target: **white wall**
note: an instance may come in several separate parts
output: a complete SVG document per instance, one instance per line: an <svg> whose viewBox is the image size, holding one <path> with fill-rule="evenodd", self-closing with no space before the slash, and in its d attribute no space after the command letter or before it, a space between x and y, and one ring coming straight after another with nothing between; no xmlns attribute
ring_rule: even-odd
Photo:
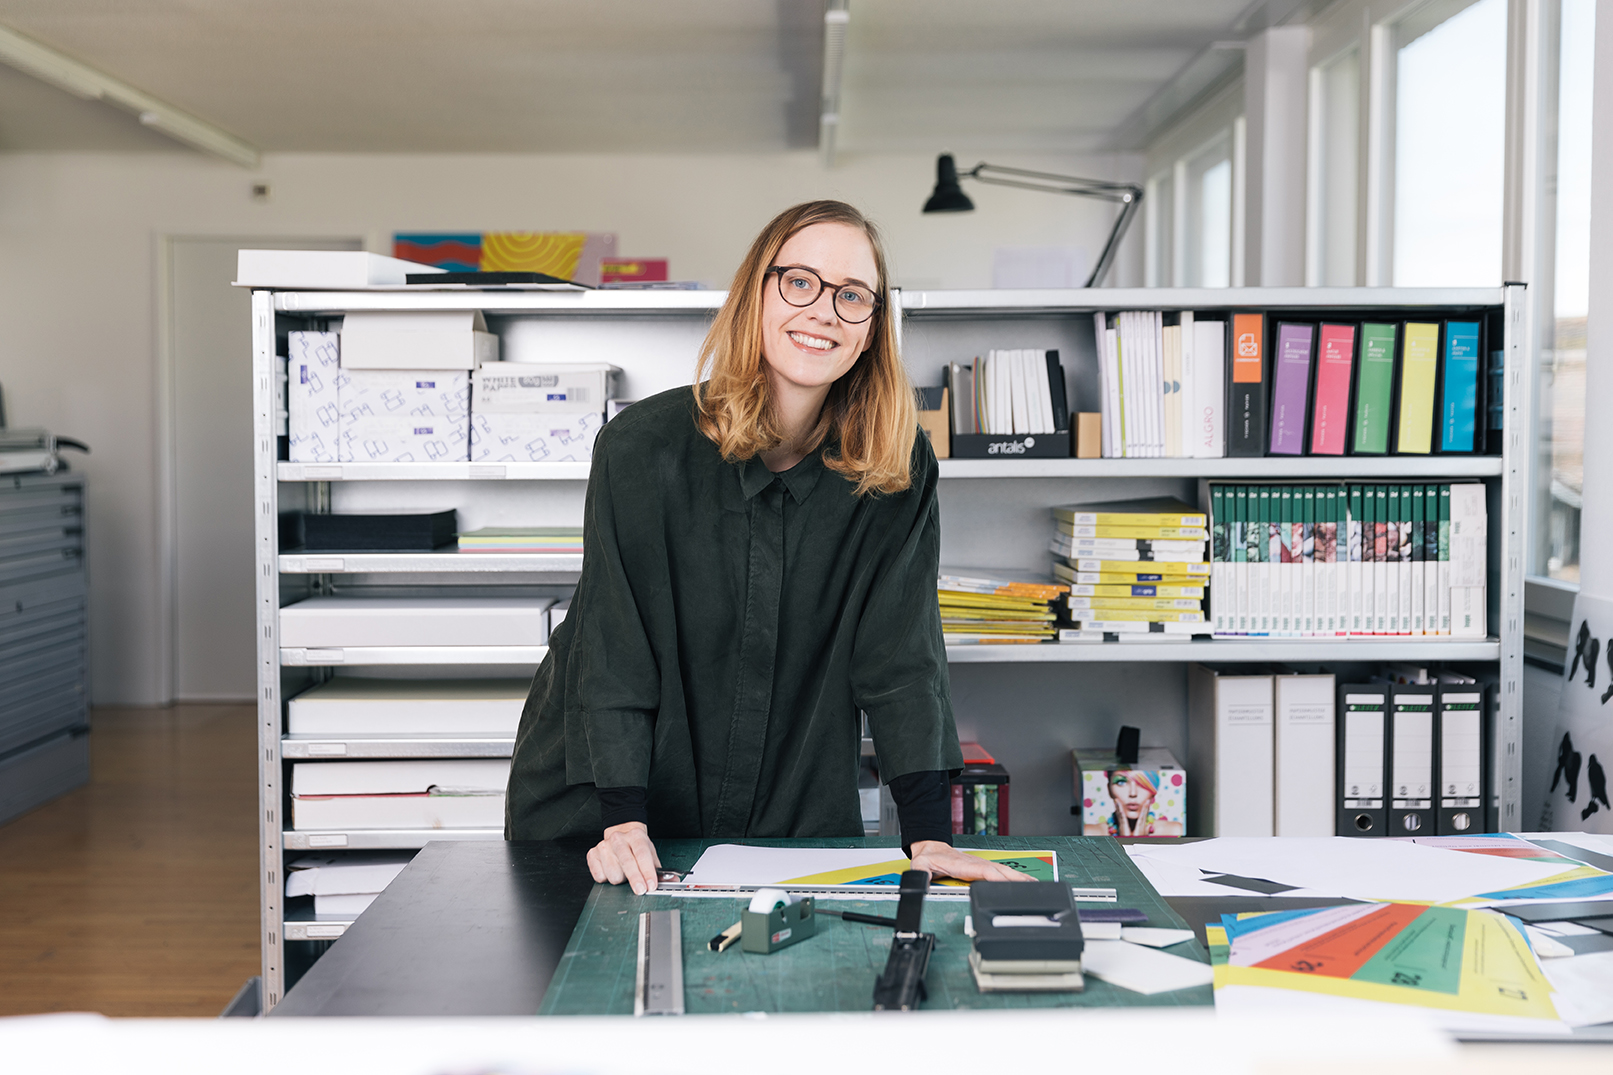
<svg viewBox="0 0 1613 1075"><path fill-rule="evenodd" d="M39 425L90 441L95 453L77 467L89 475L92 692L99 703L162 704L158 640L167 628L159 611L157 497L157 254L162 236L364 236L371 250L387 251L397 230L591 230L616 232L623 256L670 256L673 275L723 287L752 236L775 211L805 198L840 197L861 206L885 227L896 283L912 287L989 287L994 249L1000 246L1082 246L1095 258L1113 218L1107 205L1001 188L971 187L977 212L925 217L918 212L933 183L933 156L849 156L829 172L805 152L754 156L277 155L253 174L190 154L0 154L0 379L12 425ZM1140 156L1005 159L1016 166L1104 178L1142 180ZM1139 227L1117 263L1113 283L1140 284ZM252 201L250 184L266 180L272 188L267 205ZM957 159L966 165L976 159L962 146Z"/></svg>

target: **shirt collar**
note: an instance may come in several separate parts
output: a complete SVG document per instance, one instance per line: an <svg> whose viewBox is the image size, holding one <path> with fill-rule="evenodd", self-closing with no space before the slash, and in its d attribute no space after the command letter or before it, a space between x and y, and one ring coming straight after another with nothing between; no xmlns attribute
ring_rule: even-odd
<svg viewBox="0 0 1613 1075"><path fill-rule="evenodd" d="M798 504L804 503L813 490L824 470L819 446L818 450L813 451L788 471L777 473L770 471L758 454L740 464L740 479L742 492L747 499L751 499L778 480L782 482L786 489Z"/></svg>

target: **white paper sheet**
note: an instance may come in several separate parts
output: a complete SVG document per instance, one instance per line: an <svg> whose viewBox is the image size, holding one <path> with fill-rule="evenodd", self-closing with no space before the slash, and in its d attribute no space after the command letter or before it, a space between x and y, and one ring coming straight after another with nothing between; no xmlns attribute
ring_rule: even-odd
<svg viewBox="0 0 1613 1075"><path fill-rule="evenodd" d="M1127 845L1126 849L1133 863L1160 895L1168 897L1191 897L1198 896L1221 897L1243 894L1251 894L1206 881L1201 870L1192 866L1160 861L1147 855L1146 848L1141 845ZM1282 895L1314 895L1313 893L1295 892Z"/></svg>
<svg viewBox="0 0 1613 1075"><path fill-rule="evenodd" d="M1147 846L1133 858L1140 867L1146 861L1265 879L1306 889L1288 895L1320 895L1371 900L1448 902L1516 885L1536 883L1563 872L1559 866L1442 849L1395 840L1356 839L1340 837L1268 838L1223 837L1189 844Z"/></svg>
<svg viewBox="0 0 1613 1075"><path fill-rule="evenodd" d="M1543 961L1542 969L1555 990L1554 1001L1565 1022L1572 1026L1584 1026L1613 1021L1613 951Z"/></svg>
<svg viewBox="0 0 1613 1075"><path fill-rule="evenodd" d="M1213 980L1213 968L1209 965L1121 940L1101 941L1086 943L1083 953L1083 972L1130 991L1148 995L1210 984Z"/></svg>
<svg viewBox="0 0 1613 1075"><path fill-rule="evenodd" d="M1118 941L1122 939L1122 924L1117 922L1102 922L1088 923L1082 922L1082 933L1084 941L1088 942L1097 941Z"/></svg>
<svg viewBox="0 0 1613 1075"><path fill-rule="evenodd" d="M797 877L903 860L901 848L814 848L762 847L731 844L718 844L706 849L684 879L686 884L733 887L764 886Z"/></svg>
<svg viewBox="0 0 1613 1075"><path fill-rule="evenodd" d="M1194 930L1166 928L1126 926L1121 929L1121 939L1132 943L1154 948L1165 948L1193 939Z"/></svg>

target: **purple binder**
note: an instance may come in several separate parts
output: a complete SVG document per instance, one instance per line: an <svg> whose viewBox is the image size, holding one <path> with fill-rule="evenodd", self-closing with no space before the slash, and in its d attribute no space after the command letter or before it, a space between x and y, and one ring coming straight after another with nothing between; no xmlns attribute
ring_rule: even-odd
<svg viewBox="0 0 1613 1075"><path fill-rule="evenodd" d="M1279 323L1277 327L1277 352L1274 363L1271 419L1270 454L1304 455L1304 442L1313 359L1314 326L1307 324Z"/></svg>

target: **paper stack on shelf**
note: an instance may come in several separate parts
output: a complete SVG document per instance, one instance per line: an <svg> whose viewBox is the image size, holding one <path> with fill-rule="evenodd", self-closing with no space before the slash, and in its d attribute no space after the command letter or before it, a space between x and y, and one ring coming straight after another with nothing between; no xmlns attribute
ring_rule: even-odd
<svg viewBox="0 0 1613 1075"><path fill-rule="evenodd" d="M1194 312L1127 311L1094 314L1102 398L1102 453L1104 457L1219 457L1225 454L1224 431L1225 321L1195 319Z"/></svg>
<svg viewBox="0 0 1613 1075"><path fill-rule="evenodd" d="M951 362L945 371L951 417L951 456L956 457L992 458L1004 452L1003 436L1019 437L1007 451L1016 456L1063 457L1070 456L1070 419L1065 379L1057 349L996 349L970 363Z"/></svg>
<svg viewBox="0 0 1613 1075"><path fill-rule="evenodd" d="M514 736L531 685L528 679L389 679L339 676L310 688L290 700L287 707L287 732L292 735L313 736L420 735Z"/></svg>
<svg viewBox="0 0 1613 1075"><path fill-rule="evenodd" d="M318 594L280 609L280 643L288 647L362 647L539 646L547 644L546 610L555 603L553 598L489 597L392 598Z"/></svg>
<svg viewBox="0 0 1613 1075"><path fill-rule="evenodd" d="M511 762L507 759L401 760L397 761L309 762L292 765L292 816L294 829L390 829L501 828L504 822L504 803Z"/></svg>
<svg viewBox="0 0 1613 1075"><path fill-rule="evenodd" d="M314 901L315 919L329 921L351 920L363 912L412 860L413 851L360 851L303 855L287 862L286 897L311 896Z"/></svg>
<svg viewBox="0 0 1613 1075"><path fill-rule="evenodd" d="M948 644L1029 643L1044 641L1055 637L1055 603L1070 587L1028 573L979 571L944 568L937 580L944 638Z"/></svg>
<svg viewBox="0 0 1613 1075"><path fill-rule="evenodd" d="M591 461L593 442L604 423L607 401L615 397L620 368L602 363L547 363L503 362L486 365L476 372L471 437L472 461Z"/></svg>
<svg viewBox="0 0 1613 1075"><path fill-rule="evenodd" d="M1053 509L1056 530L1051 544L1054 577L1069 585L1070 593L1060 604L1060 641L1077 642L1179 640L1210 631L1204 622L1203 601L1209 576L1207 515L1190 505L1169 497L1063 506Z"/></svg>
<svg viewBox="0 0 1613 1075"><path fill-rule="evenodd" d="M520 553L581 555L583 551L583 532L581 527L489 527L459 534L458 546L460 553Z"/></svg>

